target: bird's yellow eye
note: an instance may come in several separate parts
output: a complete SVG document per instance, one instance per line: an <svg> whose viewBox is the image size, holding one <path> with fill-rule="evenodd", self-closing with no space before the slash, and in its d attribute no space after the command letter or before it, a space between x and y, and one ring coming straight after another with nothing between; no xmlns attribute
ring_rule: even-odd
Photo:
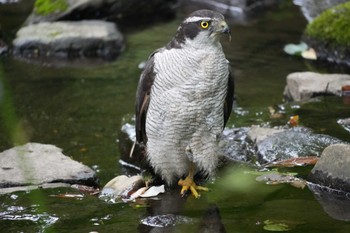
<svg viewBox="0 0 350 233"><path fill-rule="evenodd" d="M200 24L200 25L203 29L207 29L209 26L209 22L207 21L202 21Z"/></svg>

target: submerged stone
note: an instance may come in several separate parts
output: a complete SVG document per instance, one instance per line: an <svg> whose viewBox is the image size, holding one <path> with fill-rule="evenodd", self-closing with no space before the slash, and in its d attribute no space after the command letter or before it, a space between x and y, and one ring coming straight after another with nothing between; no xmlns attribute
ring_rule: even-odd
<svg viewBox="0 0 350 233"><path fill-rule="evenodd" d="M39 58L40 59L55 58L59 59L76 58L101 58L105 60L112 60L118 57L124 47L122 34L121 34L113 23L95 20L86 20L88 21L71 22L65 21L50 23L47 22L24 27L19 30L13 43L13 52L15 56L31 59Z"/></svg>
<svg viewBox="0 0 350 233"><path fill-rule="evenodd" d="M59 183L80 184L84 184L96 187L97 183L96 173L90 168L62 154L62 149L52 145L33 143L28 143L22 146L18 146L0 153L0 188L31 185L39 185L49 183Z"/></svg>
<svg viewBox="0 0 350 233"><path fill-rule="evenodd" d="M334 189L343 191L350 192L350 144L336 144L328 147L323 151L321 157L312 170L309 176L309 180L314 183Z"/></svg>

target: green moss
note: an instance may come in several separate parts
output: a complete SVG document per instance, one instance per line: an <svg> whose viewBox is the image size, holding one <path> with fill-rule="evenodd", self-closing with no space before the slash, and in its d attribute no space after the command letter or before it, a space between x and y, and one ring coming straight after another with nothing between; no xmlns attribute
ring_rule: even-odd
<svg viewBox="0 0 350 233"><path fill-rule="evenodd" d="M67 2L67 0L36 0L35 5L34 3L35 11L36 13L40 15L44 15L44 16L48 15L52 13L58 12L62 12L66 10L67 9L69 5Z"/></svg>
<svg viewBox="0 0 350 233"><path fill-rule="evenodd" d="M316 18L307 26L305 34L311 38L323 40L329 42L333 44L344 46L350 46L350 2L347 2L331 8L324 12Z"/></svg>

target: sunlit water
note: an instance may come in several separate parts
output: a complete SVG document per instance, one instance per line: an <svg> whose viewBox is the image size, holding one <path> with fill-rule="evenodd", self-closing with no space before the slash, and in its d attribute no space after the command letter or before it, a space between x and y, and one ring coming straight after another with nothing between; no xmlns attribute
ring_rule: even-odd
<svg viewBox="0 0 350 233"><path fill-rule="evenodd" d="M191 197L183 199L174 191L160 197L156 200L140 201L136 203L119 203L111 204L87 195L62 198L59 194L77 192L70 189L55 189L13 193L0 196L0 232L149 232L155 227L161 232L202 232L210 227L216 233L225 228L227 232L265 232L275 226L286 225L289 232L350 232L350 223L338 220L326 213L309 189L296 189L286 184L271 186L256 182L255 177L234 166L219 172L215 182L208 184L210 191L197 200ZM135 91L140 71L137 66L155 49L164 45L173 35L180 20L175 20L131 32L126 35L127 45L125 52L118 61L104 65L67 68L54 68L47 65L35 65L5 57L0 59L0 81L12 109L0 117L0 151L13 147L13 140L25 140L56 145L63 148L65 154L97 170L102 185L120 173L118 136L122 125L133 116ZM285 125L291 115L300 115L300 124L320 133L326 134L350 142L349 133L336 122L340 119L350 117L349 105L345 105L341 97L320 97L317 102L300 105L296 103L284 103L282 95L288 73L297 71L326 70L322 67L284 54L283 46L288 43L298 43L306 23L298 8L288 3L245 25L232 25L232 41L223 40L224 49L235 70L237 105L227 127L238 127L255 125ZM21 11L4 10L0 4L1 25L13 34L28 10L28 4L23 1ZM269 106L281 111L285 115L278 119L270 119ZM20 126L19 134L7 131L9 123ZM306 175L310 168L306 168L297 172Z"/></svg>

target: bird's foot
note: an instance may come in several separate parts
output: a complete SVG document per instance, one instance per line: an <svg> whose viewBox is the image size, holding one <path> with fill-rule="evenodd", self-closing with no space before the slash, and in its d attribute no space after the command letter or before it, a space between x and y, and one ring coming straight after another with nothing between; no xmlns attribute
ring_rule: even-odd
<svg viewBox="0 0 350 233"><path fill-rule="evenodd" d="M181 192L181 195L184 195L187 190L190 190L192 194L195 198L199 198L200 196L198 192L199 191L209 191L208 188L196 185L192 178L188 177L187 176L185 180L181 179L178 181L178 185L182 186Z"/></svg>

